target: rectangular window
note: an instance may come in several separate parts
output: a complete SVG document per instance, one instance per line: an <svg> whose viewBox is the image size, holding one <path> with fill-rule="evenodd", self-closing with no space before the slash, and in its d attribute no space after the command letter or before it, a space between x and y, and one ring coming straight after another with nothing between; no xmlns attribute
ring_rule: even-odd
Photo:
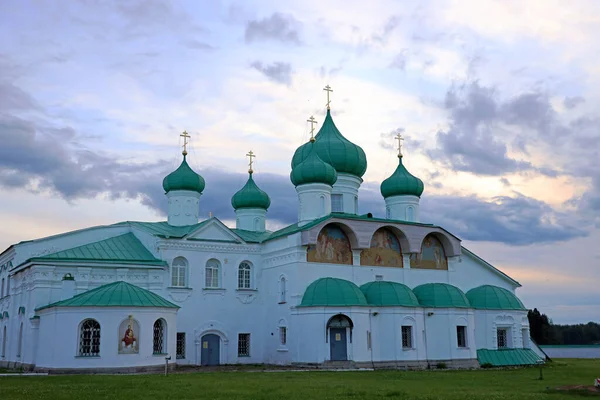
<svg viewBox="0 0 600 400"><path fill-rule="evenodd" d="M332 194L331 197L331 211L334 212L343 212L343 199L342 194Z"/></svg>
<svg viewBox="0 0 600 400"><path fill-rule="evenodd" d="M466 336L466 326L457 326L457 346L460 348L465 348L467 347Z"/></svg>
<svg viewBox="0 0 600 400"><path fill-rule="evenodd" d="M176 345L176 358L179 359L185 359L185 332L177 332Z"/></svg>
<svg viewBox="0 0 600 400"><path fill-rule="evenodd" d="M185 287L185 281L186 267L184 266L173 266L172 269L172 286L175 287Z"/></svg>
<svg viewBox="0 0 600 400"><path fill-rule="evenodd" d="M218 274L219 272L218 268L207 266L206 269L206 279L205 283L207 288L218 288L219 286L219 278Z"/></svg>
<svg viewBox="0 0 600 400"><path fill-rule="evenodd" d="M405 349L411 349L413 348L412 337L412 326L402 326L401 331L402 329L402 348Z"/></svg>
<svg viewBox="0 0 600 400"><path fill-rule="evenodd" d="M250 355L250 334L248 333L240 333L238 336L238 356L241 357L249 357Z"/></svg>
<svg viewBox="0 0 600 400"><path fill-rule="evenodd" d="M280 341L281 345L286 345L287 341L287 328L285 327L280 327L279 330Z"/></svg>
<svg viewBox="0 0 600 400"><path fill-rule="evenodd" d="M507 334L507 330L505 329L498 329L497 332L497 345L499 349L507 348L508 347Z"/></svg>

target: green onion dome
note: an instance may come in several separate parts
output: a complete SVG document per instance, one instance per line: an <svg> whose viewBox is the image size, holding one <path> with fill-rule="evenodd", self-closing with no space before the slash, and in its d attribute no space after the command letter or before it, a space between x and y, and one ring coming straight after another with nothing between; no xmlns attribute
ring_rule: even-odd
<svg viewBox="0 0 600 400"><path fill-rule="evenodd" d="M205 180L191 169L186 160L186 155L184 154L183 160L180 166L176 170L165 177L163 181L163 187L166 193L173 191L183 190L188 191L195 191L201 194L205 187Z"/></svg>
<svg viewBox="0 0 600 400"><path fill-rule="evenodd" d="M258 208L266 210L268 209L271 203L268 194L259 188L254 181L252 176L252 172L249 172L249 177L244 187L234 194L231 200L231 204L235 210L246 208Z"/></svg>
<svg viewBox="0 0 600 400"><path fill-rule="evenodd" d="M522 303L513 293L506 289L490 285L483 285L470 290L466 294L467 297L472 307L476 309L514 310L527 310Z"/></svg>
<svg viewBox="0 0 600 400"><path fill-rule="evenodd" d="M346 173L360 177L366 172L367 164L366 156L362 148L347 140L340 132L335 125L333 121L329 110L327 110L327 114L324 122L315 138L315 148L319 157L324 161L334 167L337 173ZM294 168L308 157L309 152L308 143L297 149L292 159L292 168Z"/></svg>
<svg viewBox="0 0 600 400"><path fill-rule="evenodd" d="M311 141L305 145L308 151L307 156L304 160L296 165L292 170L290 176L292 183L296 186L311 183L323 183L331 186L336 182L337 178L336 170L329 164L325 162L319 157L315 148L315 142Z"/></svg>
<svg viewBox="0 0 600 400"><path fill-rule="evenodd" d="M424 189L424 185L421 179L418 178L409 173L402 163L402 157L399 155L399 165L391 176L382 182L380 189L382 195L385 198L393 196L406 195L411 195L420 197Z"/></svg>

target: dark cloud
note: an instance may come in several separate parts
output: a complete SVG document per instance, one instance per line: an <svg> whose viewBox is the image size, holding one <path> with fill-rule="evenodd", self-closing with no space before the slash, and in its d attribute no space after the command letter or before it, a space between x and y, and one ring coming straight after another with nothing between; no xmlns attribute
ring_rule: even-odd
<svg viewBox="0 0 600 400"><path fill-rule="evenodd" d="M292 77L292 69L291 64L282 62L276 62L269 65L265 65L259 61L255 61L250 66L265 75L269 80L289 86L291 85Z"/></svg>
<svg viewBox="0 0 600 400"><path fill-rule="evenodd" d="M389 68L398 69L404 71L405 71L407 62L408 62L408 50L404 48L401 52L396 55L392 61L389 66Z"/></svg>
<svg viewBox="0 0 600 400"><path fill-rule="evenodd" d="M293 16L279 13L275 13L268 17L258 20L249 21L246 26L245 31L245 42L250 43L260 41L272 40L299 45L301 43L299 35L300 22L296 20Z"/></svg>
<svg viewBox="0 0 600 400"><path fill-rule="evenodd" d="M585 102L584 98L580 96L575 96L573 97L565 97L563 101L564 106L568 109L572 109Z"/></svg>
<svg viewBox="0 0 600 400"><path fill-rule="evenodd" d="M383 27L380 32L378 32L372 35L372 40L381 44L387 43L389 37L393 32L400 24L403 19L399 16L390 16Z"/></svg>
<svg viewBox="0 0 600 400"><path fill-rule="evenodd" d="M8 111L25 110L39 110L40 108L38 104L30 95L19 88L8 82L0 82L0 110L4 112ZM0 72L3 70L0 67Z"/></svg>

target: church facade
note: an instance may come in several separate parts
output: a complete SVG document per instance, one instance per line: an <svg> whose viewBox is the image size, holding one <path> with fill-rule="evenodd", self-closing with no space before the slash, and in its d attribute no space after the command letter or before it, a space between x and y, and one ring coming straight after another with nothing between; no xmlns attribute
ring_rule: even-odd
<svg viewBox="0 0 600 400"><path fill-rule="evenodd" d="M423 182L405 169L400 151L396 171L380 185L386 206L384 219L358 213L359 189L368 164L364 151L344 137L333 122L330 109L317 135L294 152L290 177L298 194L298 222L274 232L265 229L270 197L254 183L252 167L246 184L230 199L236 214L236 228L228 227L215 217L199 221L202 193L211 186L187 165L185 149L180 167L162 180L168 203L168 220L163 222L127 222L95 227L15 244L0 254L0 365L47 371L139 371L178 365L210 365L256 363L323 367L392 367L397 368L476 367L482 364L532 364L539 360L537 346L530 340L527 310L514 293L520 284L460 245L460 239L440 226L420 222L419 201L424 189Z"/></svg>

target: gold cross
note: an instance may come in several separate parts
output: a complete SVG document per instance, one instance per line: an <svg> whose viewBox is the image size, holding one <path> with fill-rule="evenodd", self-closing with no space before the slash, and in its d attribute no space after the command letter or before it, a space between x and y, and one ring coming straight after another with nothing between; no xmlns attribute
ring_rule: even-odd
<svg viewBox="0 0 600 400"><path fill-rule="evenodd" d="M317 122L314 118L314 116L312 116L306 121L309 122L311 125L311 136L310 141L313 142L314 140L314 124L318 123Z"/></svg>
<svg viewBox="0 0 600 400"><path fill-rule="evenodd" d="M251 173L253 173L253 171L252 167L253 161L252 159L256 157L252 150L250 150L246 155L248 158L249 156L249 168L248 172Z"/></svg>
<svg viewBox="0 0 600 400"><path fill-rule="evenodd" d="M190 136L185 129L184 132L181 134L180 135L181 138L182 136L184 141L183 146L184 149L182 153L185 157L188 153L187 152L187 148L188 140L190 137Z"/></svg>
<svg viewBox="0 0 600 400"><path fill-rule="evenodd" d="M328 84L323 90L327 92L327 105L326 103L327 109L330 109L330 96L329 98L330 92L334 92Z"/></svg>
<svg viewBox="0 0 600 400"><path fill-rule="evenodd" d="M395 137L398 141L398 157L402 157L402 150L401 152L402 146L402 142L404 139L401 135L401 133L398 133Z"/></svg>

